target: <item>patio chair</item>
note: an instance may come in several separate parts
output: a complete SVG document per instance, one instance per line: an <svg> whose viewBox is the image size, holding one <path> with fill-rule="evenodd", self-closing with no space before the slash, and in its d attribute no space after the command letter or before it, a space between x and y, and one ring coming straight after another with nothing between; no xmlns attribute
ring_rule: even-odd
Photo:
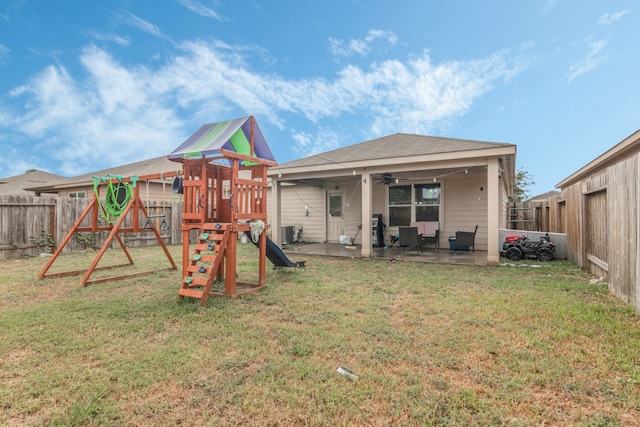
<svg viewBox="0 0 640 427"><path fill-rule="evenodd" d="M399 255L402 251L404 247L405 251L409 247L416 247L416 255L417 257L420 253L422 245L422 236L418 232L418 227L399 227Z"/></svg>
<svg viewBox="0 0 640 427"><path fill-rule="evenodd" d="M426 244L434 244L436 251L439 247L439 222L435 221L424 221L415 223L416 225L419 224L419 231L422 235L422 243L424 248ZM411 223L411 226L414 226L414 223Z"/></svg>
<svg viewBox="0 0 640 427"><path fill-rule="evenodd" d="M472 247L475 253L475 236L478 228L477 224L473 232L457 231L455 235L455 244L454 253L456 253L460 250L461 251L470 251Z"/></svg>

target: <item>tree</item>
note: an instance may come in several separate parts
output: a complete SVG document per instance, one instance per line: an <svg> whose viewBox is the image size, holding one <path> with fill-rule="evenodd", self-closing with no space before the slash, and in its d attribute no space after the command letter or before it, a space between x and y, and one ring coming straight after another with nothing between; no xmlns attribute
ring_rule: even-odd
<svg viewBox="0 0 640 427"><path fill-rule="evenodd" d="M535 183L532 178L528 172L521 168L516 171L515 177L515 181L513 194L509 201L514 202L520 202L528 198L528 193L529 187Z"/></svg>

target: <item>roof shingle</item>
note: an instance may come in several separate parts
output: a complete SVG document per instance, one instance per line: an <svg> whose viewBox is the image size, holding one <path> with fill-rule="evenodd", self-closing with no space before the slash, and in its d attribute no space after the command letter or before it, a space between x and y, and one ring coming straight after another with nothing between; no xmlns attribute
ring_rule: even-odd
<svg viewBox="0 0 640 427"><path fill-rule="evenodd" d="M279 165L279 169L294 167L317 166L327 164L333 164L348 161L364 161L403 157L411 157L415 156L482 149L509 146L514 146L510 144L429 136L399 133L360 143L323 153L306 157Z"/></svg>

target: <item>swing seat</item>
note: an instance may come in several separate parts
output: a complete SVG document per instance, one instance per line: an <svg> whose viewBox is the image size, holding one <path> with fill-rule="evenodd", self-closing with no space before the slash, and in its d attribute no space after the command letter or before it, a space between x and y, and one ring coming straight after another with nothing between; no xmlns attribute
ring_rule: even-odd
<svg viewBox="0 0 640 427"><path fill-rule="evenodd" d="M153 225L151 221L152 219L161 218L162 218L162 220L159 227L158 226L159 230L164 232L169 231L170 227L167 221L166 220L166 214L158 214L154 215L149 215L147 216L147 220L143 228L144 230L151 231L153 230Z"/></svg>

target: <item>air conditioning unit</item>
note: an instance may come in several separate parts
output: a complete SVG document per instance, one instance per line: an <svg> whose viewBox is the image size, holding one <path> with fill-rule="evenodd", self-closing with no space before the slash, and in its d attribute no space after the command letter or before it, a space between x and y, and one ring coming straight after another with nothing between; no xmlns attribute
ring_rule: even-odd
<svg viewBox="0 0 640 427"><path fill-rule="evenodd" d="M282 245L293 244L295 227L293 226L284 226L282 227L281 228L281 243Z"/></svg>

